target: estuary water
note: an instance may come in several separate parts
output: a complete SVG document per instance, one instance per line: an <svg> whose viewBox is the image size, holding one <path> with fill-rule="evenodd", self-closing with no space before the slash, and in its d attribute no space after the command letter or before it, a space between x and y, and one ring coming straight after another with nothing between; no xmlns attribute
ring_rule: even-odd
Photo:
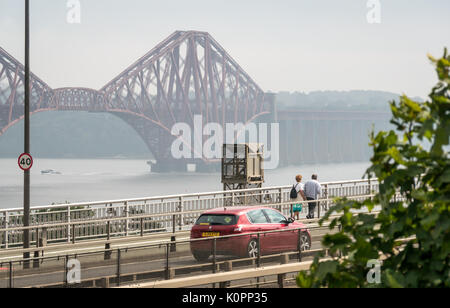
<svg viewBox="0 0 450 308"><path fill-rule="evenodd" d="M53 203L97 201L157 196L199 192L222 191L221 177L220 173L151 173L146 160L116 159L42 159L36 158L31 171L31 206L49 205ZM370 166L369 162L311 165L292 166L265 171L265 186L292 185L296 174L303 174L303 182L310 178L312 173L317 173L321 182L330 181L361 179L365 171ZM17 159L0 159L0 208L23 208L23 171L18 168ZM41 170L54 170L54 174L42 174Z"/></svg>

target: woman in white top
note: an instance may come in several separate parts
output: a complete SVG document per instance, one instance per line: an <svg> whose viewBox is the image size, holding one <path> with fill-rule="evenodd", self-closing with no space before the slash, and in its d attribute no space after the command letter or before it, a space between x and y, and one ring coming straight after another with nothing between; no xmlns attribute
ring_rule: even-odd
<svg viewBox="0 0 450 308"><path fill-rule="evenodd" d="M304 192L304 185L305 184L301 183L302 179L302 175L298 174L300 175L296 175L295 180L296 178L296 184L295 182L294 186L297 192L297 198L292 200L294 204L293 207L294 219L299 220L299 215L302 210L303 205L302 201L306 200L306 198Z"/></svg>

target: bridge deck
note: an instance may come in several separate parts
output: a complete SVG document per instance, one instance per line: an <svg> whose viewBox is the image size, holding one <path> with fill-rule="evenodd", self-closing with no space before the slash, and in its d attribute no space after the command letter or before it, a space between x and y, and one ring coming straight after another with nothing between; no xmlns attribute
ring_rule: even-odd
<svg viewBox="0 0 450 308"><path fill-rule="evenodd" d="M30 220L33 224L26 228L22 225L23 209L9 209L0 211L0 248L13 248L22 246L23 229L30 229L32 245L36 245L38 239L47 243L65 243L76 242L93 239L105 239L162 234L167 234L188 230L202 212L208 209L238 205L262 205L276 208L286 215L291 215L292 203L289 197L291 186L278 186L253 189L153 197L145 198L101 201L36 207L32 207ZM318 218L334 203L334 197L344 197L362 200L371 196L378 191L378 181L373 180L360 180L322 183L322 193L319 205L316 209ZM304 218L307 214L308 208L305 201L300 217Z"/></svg>

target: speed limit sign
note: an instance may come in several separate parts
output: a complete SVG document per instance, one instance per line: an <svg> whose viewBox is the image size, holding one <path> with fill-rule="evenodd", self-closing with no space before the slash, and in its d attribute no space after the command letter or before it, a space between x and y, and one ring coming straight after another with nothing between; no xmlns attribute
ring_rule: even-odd
<svg viewBox="0 0 450 308"><path fill-rule="evenodd" d="M19 156L18 163L19 167L24 171L25 171L29 170L32 166L33 164L33 160L30 154L26 153L24 153Z"/></svg>

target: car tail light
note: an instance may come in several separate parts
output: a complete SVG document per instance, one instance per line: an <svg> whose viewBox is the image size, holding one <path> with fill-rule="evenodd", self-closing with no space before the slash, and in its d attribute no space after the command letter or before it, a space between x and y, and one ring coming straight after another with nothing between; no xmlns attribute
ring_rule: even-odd
<svg viewBox="0 0 450 308"><path fill-rule="evenodd" d="M201 233L199 230L193 230L192 228L191 233L191 237L195 238L200 237Z"/></svg>

